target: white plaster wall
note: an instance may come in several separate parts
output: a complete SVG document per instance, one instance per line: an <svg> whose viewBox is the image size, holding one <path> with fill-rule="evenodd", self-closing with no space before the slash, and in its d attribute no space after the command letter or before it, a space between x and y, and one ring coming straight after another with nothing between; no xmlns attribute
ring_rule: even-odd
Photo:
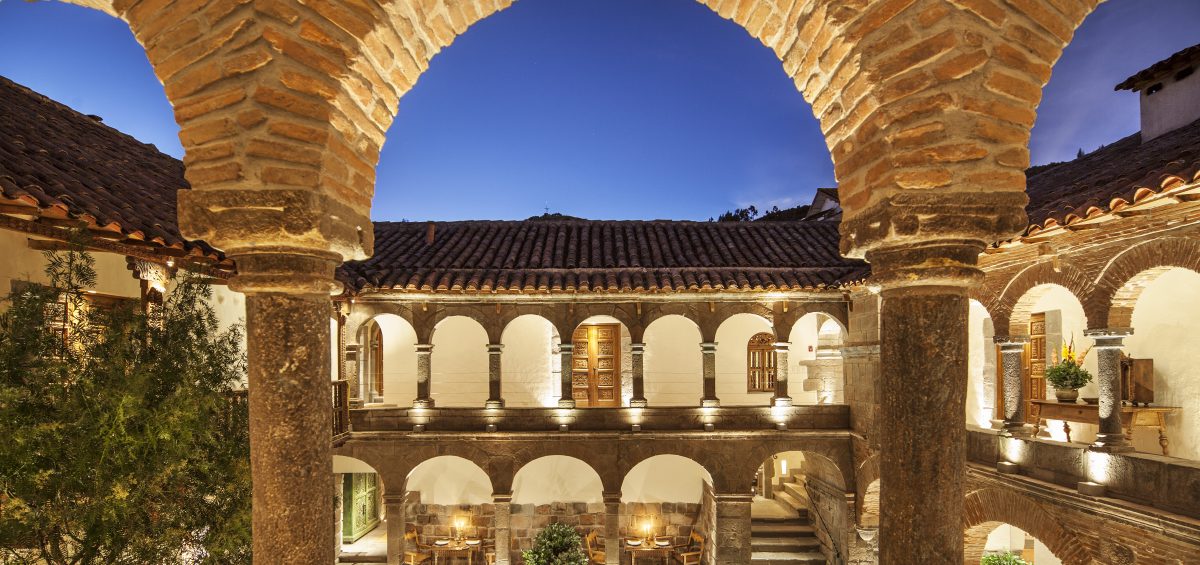
<svg viewBox="0 0 1200 565"><path fill-rule="evenodd" d="M1086 318L1080 301L1066 288L1056 285L1041 285L1029 291L1043 293L1034 303L1030 311L1034 313L1045 312L1047 325L1047 366L1059 358L1059 349L1062 344L1070 344L1073 340L1077 353L1082 353L1092 346L1092 340L1084 335L1087 325ZM1087 424L1071 423L1071 439L1075 442L1089 443L1095 440L1096 426ZM1066 441L1066 435L1062 428L1062 420L1047 420L1045 424L1050 437L1057 441ZM1094 381L1078 391L1081 398L1098 396L1098 388ZM1084 366L1094 376L1096 372L1095 354L1088 352ZM1054 398L1053 389L1047 384L1048 389L1046 395L1049 400Z"/></svg>
<svg viewBox="0 0 1200 565"><path fill-rule="evenodd" d="M1197 345L1196 336L1200 319L1200 274L1185 269L1170 269L1145 287L1133 312L1134 335L1125 339L1126 353L1135 358L1151 358L1154 362L1155 405L1181 407L1178 412L1167 417L1167 431L1171 456L1195 460L1200 458L1200 372L1200 349ZM1133 438L1137 451L1161 454L1157 431L1149 429L1136 429Z"/></svg>
<svg viewBox="0 0 1200 565"><path fill-rule="evenodd" d="M814 405L818 403L818 389L811 383L805 383L809 369L803 362L815 360L819 339L819 333L820 315L811 312L802 317L794 324L788 339L790 343L788 356L789 374L789 394L793 399L793 404L803 404Z"/></svg>
<svg viewBox="0 0 1200 565"><path fill-rule="evenodd" d="M471 505L492 503L492 486L486 472L469 460L454 456L440 456L426 461L417 466L409 475L405 489L409 492L419 492L421 504L456 505L464 504Z"/></svg>
<svg viewBox="0 0 1200 565"><path fill-rule="evenodd" d="M530 462L521 468L514 477L512 504L548 504L554 502L573 502L594 503L603 502L603 487L599 475L586 463L573 457L553 455L540 458Z"/></svg>
<svg viewBox="0 0 1200 565"><path fill-rule="evenodd" d="M760 332L774 333L770 323L762 317L751 314L735 314L722 323L716 334L717 349L716 358L716 393L723 406L769 405L773 392L747 393L747 345L751 337Z"/></svg>
<svg viewBox="0 0 1200 565"><path fill-rule="evenodd" d="M245 319L246 315L245 304L245 297L242 293L231 290L225 285L213 285L210 303L214 310L221 330L226 330L231 326L236 324L241 326L242 336L241 343L243 353L246 349ZM336 354L336 341L334 341L334 350Z"/></svg>
<svg viewBox="0 0 1200 565"><path fill-rule="evenodd" d="M805 457L803 452L795 451L790 451L776 454L769 460L774 468L774 477L784 478L798 473L802 473L804 469Z"/></svg>
<svg viewBox="0 0 1200 565"><path fill-rule="evenodd" d="M25 280L41 283L49 283L45 274L46 260L43 252L31 249L28 244L29 234L7 230L0 230L0 248L4 253L4 260L0 262L0 296L8 296L12 290L12 280ZM128 269L124 255L94 251L90 253L95 260L96 285L88 289L103 294L124 297L140 298L140 283Z"/></svg>
<svg viewBox="0 0 1200 565"><path fill-rule="evenodd" d="M648 458L632 468L623 480L621 490L621 501L628 503L632 502L657 503L663 502L674 503L700 503L703 490L703 484L712 482L709 473L699 464L685 457L674 455L659 455Z"/></svg>
<svg viewBox="0 0 1200 565"><path fill-rule="evenodd" d="M485 329L477 322L464 316L453 316L440 321L433 334L432 371L431 395L438 407L482 407L488 396L488 364L487 351L488 339Z"/></svg>
<svg viewBox="0 0 1200 565"><path fill-rule="evenodd" d="M1164 88L1151 95L1147 94L1148 89L1143 89L1140 93L1140 105L1141 127L1144 142L1189 124L1200 116L1200 105L1196 102L1200 97L1200 73L1194 73L1177 82L1173 76L1162 77L1161 83Z"/></svg>
<svg viewBox="0 0 1200 565"><path fill-rule="evenodd" d="M383 403L410 407L417 394L416 385L416 356L415 347L417 339L415 331L407 321L395 314L382 314L373 319L378 324L383 338ZM360 358L366 364L366 351L365 347L359 351ZM364 376L368 374L369 367L365 365L362 368Z"/></svg>
<svg viewBox="0 0 1200 565"><path fill-rule="evenodd" d="M553 325L547 320L537 315L524 315L515 319L504 329L501 340L504 347L501 355L502 395L508 407L555 407L562 388L553 371L554 350L558 340Z"/></svg>
<svg viewBox="0 0 1200 565"><path fill-rule="evenodd" d="M990 533L985 546L985 552L1013 552L1021 554L1026 546L1027 537L1032 538L1034 554L1031 565L1062 565L1061 560L1054 556L1041 541L1028 535L1023 530L1008 524L1002 524Z"/></svg>
<svg viewBox="0 0 1200 565"><path fill-rule="evenodd" d="M969 334L968 349L968 382L966 406L966 422L985 428L992 426L990 420L1001 417L995 415L995 390L987 387L987 382L995 383L996 368L994 334L990 317L985 307L976 300L970 300L968 328Z"/></svg>
<svg viewBox="0 0 1200 565"><path fill-rule="evenodd" d="M702 354L700 348L701 334L698 328L691 320L679 315L671 315L657 319L646 328L643 337L646 345L643 362L645 395L650 406L697 406L703 393Z"/></svg>

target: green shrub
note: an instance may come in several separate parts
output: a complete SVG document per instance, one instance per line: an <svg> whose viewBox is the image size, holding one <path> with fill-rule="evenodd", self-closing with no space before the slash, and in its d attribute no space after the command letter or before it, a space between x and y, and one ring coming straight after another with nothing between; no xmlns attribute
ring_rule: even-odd
<svg viewBox="0 0 1200 565"><path fill-rule="evenodd" d="M1046 379L1054 388L1072 390L1081 388L1092 381L1092 375L1072 358L1067 358L1047 368L1045 372Z"/></svg>
<svg viewBox="0 0 1200 565"><path fill-rule="evenodd" d="M1015 553L1005 553L1003 554L997 554L985 555L981 560L981 565L1028 565L1028 563L1021 558Z"/></svg>
<svg viewBox="0 0 1200 565"><path fill-rule="evenodd" d="M535 538L533 548L522 553L525 565L587 565L587 557L582 548L580 535L572 528L562 523L552 523L539 532Z"/></svg>

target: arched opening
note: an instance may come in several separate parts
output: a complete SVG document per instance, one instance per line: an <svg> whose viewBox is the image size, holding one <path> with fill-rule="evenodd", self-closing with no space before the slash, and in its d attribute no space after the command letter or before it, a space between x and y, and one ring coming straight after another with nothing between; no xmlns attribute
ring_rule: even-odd
<svg viewBox="0 0 1200 565"><path fill-rule="evenodd" d="M417 367L416 350L417 336L414 329L408 321L394 314L381 314L372 318L358 329L359 398L369 405L409 405L417 395Z"/></svg>
<svg viewBox="0 0 1200 565"><path fill-rule="evenodd" d="M992 427L992 419L1003 418L1003 414L997 414L996 407L1002 396L1002 389L998 388L997 347L994 342L995 331L991 316L984 305L973 298L969 304L968 321L968 381L966 401L966 420L968 424L986 428Z"/></svg>
<svg viewBox="0 0 1200 565"><path fill-rule="evenodd" d="M627 406L632 395L632 344L630 331L622 322L611 316L598 315L587 318L573 330L572 367L560 370L570 370L573 394L577 407L614 407Z"/></svg>
<svg viewBox="0 0 1200 565"><path fill-rule="evenodd" d="M1196 460L1200 457L1200 379L1195 378L1194 369L1200 362L1200 351L1194 345L1194 337L1200 326L1200 297L1195 290L1200 287L1200 274L1189 269L1172 268L1159 270L1141 284L1133 298L1132 317L1133 334L1124 340L1125 352L1129 359L1127 371L1136 389L1137 400L1161 407L1179 407L1165 417L1165 431L1141 426L1132 429L1133 446L1139 451L1151 453L1166 453L1172 456Z"/></svg>
<svg viewBox="0 0 1200 565"><path fill-rule="evenodd" d="M801 561L818 559L827 562L845 561L849 555L847 546L853 539L853 508L848 506L846 485L841 471L835 463L823 455L801 451L788 451L773 454L759 467L755 481L756 494L751 507L752 541L759 552L772 559Z"/></svg>
<svg viewBox="0 0 1200 565"><path fill-rule="evenodd" d="M464 316L448 316L436 324L431 340L432 344L430 384L431 396L438 407L482 407L489 397L488 380L488 357L487 348L489 341L486 330L477 320Z"/></svg>
<svg viewBox="0 0 1200 565"><path fill-rule="evenodd" d="M459 538L488 541L494 540L493 486L487 473L474 462L458 456L439 456L424 461L415 467L406 478L404 504L404 535L415 542L418 547L433 545L438 539Z"/></svg>
<svg viewBox="0 0 1200 565"><path fill-rule="evenodd" d="M620 533L623 538L636 538L669 539L673 545L687 545L695 532L706 540L706 545L712 545L714 536L715 510L711 475L702 465L688 458L672 454L651 456L631 468L624 478L621 486Z"/></svg>
<svg viewBox="0 0 1200 565"><path fill-rule="evenodd" d="M1028 336L1029 342L1024 360L1023 395L1027 424L1039 425L1037 401L1054 398L1054 392L1045 379L1046 368L1061 360L1063 346L1073 346L1079 354L1090 348L1091 339L1084 334L1089 324L1080 299L1065 286L1049 283L1034 286L1017 299L1010 318L1010 335ZM1096 426L1089 424L1065 425L1061 420L1046 420L1044 424L1049 437L1057 441L1069 441L1089 443L1095 440ZM1098 397L1098 386L1094 381L1079 390L1079 396L1085 399ZM1095 355L1087 355L1084 366L1092 375L1096 374ZM1003 414L998 399L994 414ZM1004 383L998 382L996 386L1001 390Z"/></svg>
<svg viewBox="0 0 1200 565"><path fill-rule="evenodd" d="M509 322L502 332L501 341L503 348L501 356L502 394L507 407L555 407L562 390L556 374L560 368L561 357L556 353L561 340L552 322L538 315L522 315Z"/></svg>
<svg viewBox="0 0 1200 565"><path fill-rule="evenodd" d="M372 466L361 460L336 454L333 458L333 506L336 542L335 547L339 548L339 559L350 562L387 557L387 530L382 499L385 489L379 474Z"/></svg>
<svg viewBox="0 0 1200 565"><path fill-rule="evenodd" d="M847 332L838 320L825 314L815 312L806 314L796 321L789 335L789 381L794 384L788 389L796 404L834 404L844 402L844 370L841 349Z"/></svg>
<svg viewBox="0 0 1200 565"><path fill-rule="evenodd" d="M1040 540L1015 526L999 522L987 522L968 529L966 536L965 554L967 563L978 563L988 556L1010 556L1020 560L1011 563L1023 563L1029 565L1062 565L1063 561L1058 557Z"/></svg>
<svg viewBox="0 0 1200 565"><path fill-rule="evenodd" d="M562 523L575 528L583 537L594 531L603 536L605 508L603 501L603 485L599 474L588 464L577 458L559 455L549 455L528 462L519 469L513 479L512 503L510 508L512 549L514 556L532 547L532 541L539 531L551 523Z"/></svg>
<svg viewBox="0 0 1200 565"><path fill-rule="evenodd" d="M646 398L650 406L695 406L703 394L701 341L703 341L699 326L683 315L668 315L656 319L645 328L643 340L645 345L643 366Z"/></svg>
<svg viewBox="0 0 1200 565"><path fill-rule="evenodd" d="M732 406L769 405L774 392L773 387L766 389L752 389L750 385L752 374L749 344L756 335L765 334L776 340L774 329L770 321L759 315L747 313L737 313L723 320L716 332L716 392L723 406ZM770 384L774 383L774 363L772 359L771 366Z"/></svg>

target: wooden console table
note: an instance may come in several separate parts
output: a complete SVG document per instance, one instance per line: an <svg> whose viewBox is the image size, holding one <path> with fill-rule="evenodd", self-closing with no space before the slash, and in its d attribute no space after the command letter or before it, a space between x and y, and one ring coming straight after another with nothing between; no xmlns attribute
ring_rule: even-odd
<svg viewBox="0 0 1200 565"><path fill-rule="evenodd" d="M1063 428L1069 443L1071 430L1068 422L1082 423L1099 425L1098 404L1060 402L1050 399L1036 399L1031 401L1037 408L1038 427L1042 427L1045 420L1063 420ZM1179 407L1143 406L1124 405L1120 406L1120 416L1124 433L1127 441L1132 442L1132 432L1135 427L1156 428L1159 433L1159 441L1163 455L1169 455L1165 419L1166 415L1177 412Z"/></svg>

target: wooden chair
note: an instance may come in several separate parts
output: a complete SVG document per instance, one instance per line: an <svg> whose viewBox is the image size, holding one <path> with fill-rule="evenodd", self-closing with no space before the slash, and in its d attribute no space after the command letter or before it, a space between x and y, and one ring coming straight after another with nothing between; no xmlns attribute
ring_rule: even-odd
<svg viewBox="0 0 1200 565"><path fill-rule="evenodd" d="M598 530L593 530L585 537L585 549L588 555L589 563L598 564L602 564L606 563L606 553L602 545L598 541ZM601 547L597 548L598 543Z"/></svg>
<svg viewBox="0 0 1200 565"><path fill-rule="evenodd" d="M402 562L405 565L418 565L428 560L432 557L431 546L420 543L418 534L416 528L411 525L407 527L405 535L405 551Z"/></svg>
<svg viewBox="0 0 1200 565"><path fill-rule="evenodd" d="M688 544L679 546L672 550L672 557L674 562L684 565L700 565L704 552L705 540L703 536L693 530Z"/></svg>

